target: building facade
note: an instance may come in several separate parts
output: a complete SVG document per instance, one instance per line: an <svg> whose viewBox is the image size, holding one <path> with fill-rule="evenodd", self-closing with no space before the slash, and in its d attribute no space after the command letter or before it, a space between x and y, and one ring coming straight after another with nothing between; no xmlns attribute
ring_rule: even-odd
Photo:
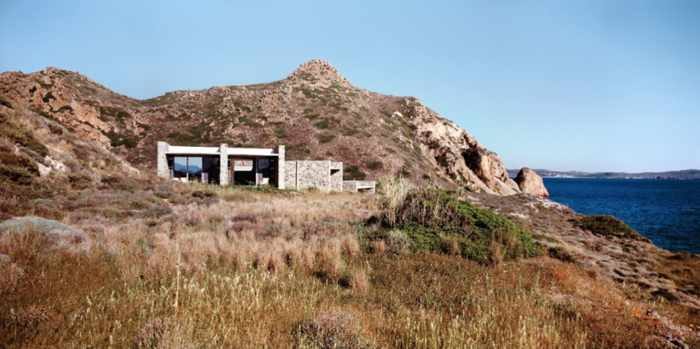
<svg viewBox="0 0 700 349"><path fill-rule="evenodd" d="M185 182L196 182L223 185L244 185L255 186L268 185L283 189L305 190L314 189L326 192L335 191L342 191L346 188L357 189L344 183L343 178L343 163L330 160L285 160L285 145L280 145L275 148L251 148L229 147L225 144L215 147L174 146L164 142L157 142L157 176ZM370 182L372 191L374 193L374 182Z"/></svg>

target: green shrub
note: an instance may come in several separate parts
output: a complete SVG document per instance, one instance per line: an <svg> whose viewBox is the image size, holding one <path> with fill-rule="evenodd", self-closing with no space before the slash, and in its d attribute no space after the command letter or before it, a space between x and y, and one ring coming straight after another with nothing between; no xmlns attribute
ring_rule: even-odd
<svg viewBox="0 0 700 349"><path fill-rule="evenodd" d="M15 122L7 116L3 114L0 114L0 137L6 137L11 141L27 148L33 151L42 157L48 155L48 149L34 137L33 133L22 125Z"/></svg>
<svg viewBox="0 0 700 349"><path fill-rule="evenodd" d="M313 113L310 109L308 109L304 111L304 117L310 120L314 120L320 117L321 116L317 113Z"/></svg>
<svg viewBox="0 0 700 349"><path fill-rule="evenodd" d="M107 106L99 106L100 116L103 120L104 118L101 117L105 116L109 118L114 119L124 125L125 120L132 118L130 114L126 111L122 109L117 107Z"/></svg>
<svg viewBox="0 0 700 349"><path fill-rule="evenodd" d="M595 215L591 216L582 216L574 221L574 225L598 235L609 236L639 240L647 240L632 228L622 221L612 216L606 215Z"/></svg>
<svg viewBox="0 0 700 349"><path fill-rule="evenodd" d="M348 165L344 170L343 175L343 179L346 180L364 180L366 177L366 175L358 166L354 165Z"/></svg>
<svg viewBox="0 0 700 349"><path fill-rule="evenodd" d="M358 132L359 132L357 128L355 128L348 126L346 126L341 129L341 133L345 136L352 136L358 134Z"/></svg>
<svg viewBox="0 0 700 349"><path fill-rule="evenodd" d="M286 129L285 130L284 126L277 126L276 128L275 126L274 132L276 136L276 137L281 139L286 137L287 136Z"/></svg>
<svg viewBox="0 0 700 349"><path fill-rule="evenodd" d="M138 140L134 138L127 135L124 135L111 131L104 134L110 139L110 143L112 147L116 147L124 145L127 148L133 148L137 146Z"/></svg>
<svg viewBox="0 0 700 349"><path fill-rule="evenodd" d="M535 242L530 231L507 218L490 210L473 206L469 203L458 199L448 192L435 189L412 191L405 198L402 205L397 206L393 212L386 212L384 217L393 217L393 223L386 219L384 221L385 225L401 228L412 241L414 250L420 250L459 254L468 259L480 262L491 262L502 257L506 259L535 256L541 253L540 248ZM499 246L496 249L503 256L494 256L494 244Z"/></svg>
<svg viewBox="0 0 700 349"><path fill-rule="evenodd" d="M383 168L383 164L381 161L377 160L366 161L365 166L370 170L378 170Z"/></svg>
<svg viewBox="0 0 700 349"><path fill-rule="evenodd" d="M324 144L324 143L328 143L335 139L335 134L330 133L328 132L324 132L326 133L321 133L318 137L319 143Z"/></svg>
<svg viewBox="0 0 700 349"><path fill-rule="evenodd" d="M329 121L326 119L322 119L315 123L314 124L315 127L319 129L328 129L330 125Z"/></svg>

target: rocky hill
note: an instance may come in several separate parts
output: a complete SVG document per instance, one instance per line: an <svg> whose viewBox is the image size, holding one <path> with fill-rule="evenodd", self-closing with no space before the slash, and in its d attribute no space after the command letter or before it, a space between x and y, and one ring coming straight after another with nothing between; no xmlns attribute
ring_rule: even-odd
<svg viewBox="0 0 700 349"><path fill-rule="evenodd" d="M488 150L464 130L425 106L417 98L390 96L372 92L354 86L325 61L312 60L303 64L285 79L265 84L217 87L199 91L177 91L147 100L139 100L120 95L77 73L51 68L30 74L7 72L0 75L0 112L6 121L40 134L44 142L62 144L66 142L61 135L52 134L51 126L64 130L85 144L106 151L105 158L111 158L113 154L128 161L121 165L151 171L154 163L155 141L162 140L181 145L210 145L225 143L235 146L270 146L286 144L289 159L334 159L345 162L346 178L377 178L387 175L401 175L420 183L433 183L448 187L467 187L473 190L506 195L520 192L518 185L509 178L505 166L496 154ZM65 162L54 163L63 147L56 145L45 152L33 153L17 148L40 168L61 167Z"/></svg>

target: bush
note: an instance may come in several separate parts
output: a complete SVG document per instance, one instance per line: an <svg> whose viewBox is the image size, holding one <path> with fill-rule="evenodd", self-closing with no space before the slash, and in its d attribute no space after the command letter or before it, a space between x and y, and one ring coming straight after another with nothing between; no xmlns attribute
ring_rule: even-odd
<svg viewBox="0 0 700 349"><path fill-rule="evenodd" d="M13 153L0 153L0 178L5 178L13 182L20 184L30 184L33 178L39 175L38 169L32 160L23 155L16 155Z"/></svg>
<svg viewBox="0 0 700 349"><path fill-rule="evenodd" d="M362 180L366 179L367 176L358 166L354 165L350 165L345 168L345 169L343 173L343 179L346 180Z"/></svg>
<svg viewBox="0 0 700 349"><path fill-rule="evenodd" d="M111 131L104 134L110 139L110 145L113 147L125 146L127 148L133 148L137 146L138 140L134 136L130 136L126 134L121 134Z"/></svg>
<svg viewBox="0 0 700 349"><path fill-rule="evenodd" d="M648 241L648 240L639 234L639 233L622 221L612 216L606 215L595 215L591 216L581 216L573 223L580 228L587 230L597 235L625 238L637 240Z"/></svg>
<svg viewBox="0 0 700 349"><path fill-rule="evenodd" d="M402 254L408 251L412 248L412 241L402 230L395 229L388 232L386 238L386 244L389 252L396 254Z"/></svg>
<svg viewBox="0 0 700 349"><path fill-rule="evenodd" d="M326 119L322 119L315 123L314 124L315 127L319 129L328 129L330 125L328 120Z"/></svg>
<svg viewBox="0 0 700 349"><path fill-rule="evenodd" d="M366 161L365 166L370 170L378 170L383 168L383 164L381 161L377 160L372 160L367 162Z"/></svg>
<svg viewBox="0 0 700 349"><path fill-rule="evenodd" d="M307 348L367 348L369 346L360 333L360 326L359 322L352 314L336 312L330 313L323 313L312 319L301 322L297 328L298 347Z"/></svg>
<svg viewBox="0 0 700 349"><path fill-rule="evenodd" d="M318 137L319 143L321 143L322 144L331 142L335 137L335 135L331 133L325 132L327 133L321 133Z"/></svg>
<svg viewBox="0 0 700 349"><path fill-rule="evenodd" d="M33 133L24 126L17 123L4 114L0 114L0 137L5 137L11 141L27 148L31 150L42 157L48 155L48 149L34 137Z"/></svg>
<svg viewBox="0 0 700 349"><path fill-rule="evenodd" d="M430 189L409 192L400 204L385 205L384 224L390 227L398 227L412 240L414 250L436 251L451 254L459 254L465 258L485 263L491 263L501 258L510 259L540 255L540 248L533 239L531 232L505 217L490 210L476 207L467 202L459 200L451 194L442 190ZM498 256L494 255L497 250Z"/></svg>
<svg viewBox="0 0 700 349"><path fill-rule="evenodd" d="M277 138L281 139L286 138L287 134L286 129L283 127L285 126L277 126L276 128L275 126L274 132Z"/></svg>

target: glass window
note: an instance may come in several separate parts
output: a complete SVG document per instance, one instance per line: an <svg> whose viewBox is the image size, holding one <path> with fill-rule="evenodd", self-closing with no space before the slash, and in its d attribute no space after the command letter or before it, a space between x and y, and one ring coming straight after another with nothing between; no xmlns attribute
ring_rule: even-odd
<svg viewBox="0 0 700 349"><path fill-rule="evenodd" d="M193 181L197 181L201 182L202 180L201 176L202 172L202 157L188 157L188 166L189 180Z"/></svg>
<svg viewBox="0 0 700 349"><path fill-rule="evenodd" d="M200 157L188 157L188 164L187 168L190 175L190 176L194 176L199 175L202 171L202 158Z"/></svg>
<svg viewBox="0 0 700 349"><path fill-rule="evenodd" d="M173 177L178 178L183 178L187 177L187 157L180 156L176 156L175 158L174 156L173 171Z"/></svg>

